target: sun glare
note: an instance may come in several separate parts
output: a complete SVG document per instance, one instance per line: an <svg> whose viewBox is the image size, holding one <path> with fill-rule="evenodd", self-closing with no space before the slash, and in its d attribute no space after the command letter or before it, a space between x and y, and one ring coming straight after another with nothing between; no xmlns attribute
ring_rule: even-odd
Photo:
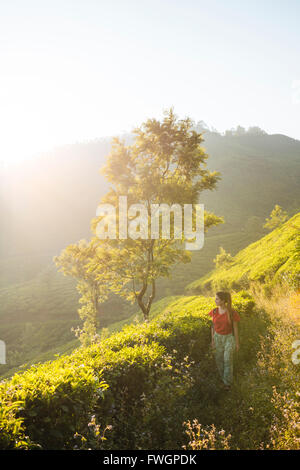
<svg viewBox="0 0 300 470"><path fill-rule="evenodd" d="M5 122L0 122L1 127L4 131L0 143L0 160L6 164L4 165L18 163L32 157L39 152L51 145L51 137L47 131L40 116L34 114L32 111L23 109L17 106L11 106L4 110L2 109L2 115L5 115Z"/></svg>

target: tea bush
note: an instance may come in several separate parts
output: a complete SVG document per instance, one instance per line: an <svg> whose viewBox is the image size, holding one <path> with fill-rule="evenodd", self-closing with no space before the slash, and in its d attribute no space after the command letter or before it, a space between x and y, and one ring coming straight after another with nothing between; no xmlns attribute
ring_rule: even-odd
<svg viewBox="0 0 300 470"><path fill-rule="evenodd" d="M180 448L185 437L182 422L190 420L195 412L209 423L210 409L219 400L214 360L210 347L210 319L207 314L214 306L214 299L196 296L176 298L149 322L127 325L121 331L87 348L80 348L70 355L44 364L37 364L22 374L17 374L0 385L0 398L6 397L6 414L2 414L0 425L6 430L6 438L0 441L2 448L18 447L26 444L47 449L95 448L110 449L135 449L142 448L157 449ZM247 292L233 294L233 305L242 317L241 335L253 355L253 345L250 340L265 325L255 310L253 300ZM101 430L107 430L107 438L100 439ZM18 403L15 409L9 411L9 404ZM247 352L237 361L247 361Z"/></svg>
<svg viewBox="0 0 300 470"><path fill-rule="evenodd" d="M13 412L15 425L13 429L17 448L22 442L22 436L26 429L26 435L30 437L30 441L44 448L55 449L68 447L73 438L74 433L86 427L89 414L93 408L95 400L102 396L108 385L98 377L94 375L92 370L87 364L67 363L62 358L55 361L34 366L22 374L15 374L11 380L1 385L0 390L0 396L2 404L1 430L8 427L8 418L12 419ZM10 406L4 404L7 399L12 404L19 403L18 407L11 410L10 414L6 413ZM13 446L13 437L10 441L9 446ZM2 447L6 448L5 442Z"/></svg>

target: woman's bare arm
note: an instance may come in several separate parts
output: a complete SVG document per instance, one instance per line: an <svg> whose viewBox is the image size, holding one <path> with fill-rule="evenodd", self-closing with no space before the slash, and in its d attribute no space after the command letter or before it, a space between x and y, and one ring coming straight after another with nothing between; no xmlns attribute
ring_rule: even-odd
<svg viewBox="0 0 300 470"><path fill-rule="evenodd" d="M238 325L236 321L234 321L233 324L234 335L236 344L236 351L240 350L239 349L239 338L238 329Z"/></svg>

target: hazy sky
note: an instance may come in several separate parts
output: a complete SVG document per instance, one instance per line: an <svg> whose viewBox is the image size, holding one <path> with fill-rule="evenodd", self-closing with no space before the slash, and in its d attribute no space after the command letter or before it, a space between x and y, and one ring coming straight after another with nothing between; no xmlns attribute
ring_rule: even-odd
<svg viewBox="0 0 300 470"><path fill-rule="evenodd" d="M108 136L131 130L149 117L162 119L162 110L172 106L179 117L189 116L195 120L203 120L221 132L232 127L258 125L270 133L282 133L300 140L300 0L90 0L0 0L0 159L11 157L22 158L57 145Z"/></svg>

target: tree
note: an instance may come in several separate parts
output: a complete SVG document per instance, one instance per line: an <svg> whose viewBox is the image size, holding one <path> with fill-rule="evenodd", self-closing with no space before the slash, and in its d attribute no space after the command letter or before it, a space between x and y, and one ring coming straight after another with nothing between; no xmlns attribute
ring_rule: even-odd
<svg viewBox="0 0 300 470"><path fill-rule="evenodd" d="M238 125L235 131L235 135L238 136L242 136L246 134L246 129L243 127L239 125Z"/></svg>
<svg viewBox="0 0 300 470"><path fill-rule="evenodd" d="M267 135L267 134L264 130L257 126L251 126L250 128L249 126L247 133L253 135Z"/></svg>
<svg viewBox="0 0 300 470"><path fill-rule="evenodd" d="M106 238L100 241L110 254L111 287L114 291L132 302L136 301L146 320L148 320L151 306L156 294L156 282L158 278L170 276L171 267L181 262L186 263L191 260L191 253L183 248L184 236L179 239L174 238L175 229L173 224L169 238L163 238L161 228L157 239L150 238L151 214L151 204L178 204L182 209L185 204L197 204L202 191L215 189L217 182L220 178L219 173L208 171L206 167L207 155L201 146L203 138L194 128L194 122L189 118L178 120L172 109L164 112L164 118L162 123L155 119L149 119L140 127L133 131L135 136L133 144L127 146L117 137L113 139L112 150L102 171L111 184L111 190L101 199L101 204L109 204L118 209L120 197L126 196L128 205L140 203L145 209L144 213L134 214L129 217L131 222L135 222L138 236L134 239L129 237L120 239L120 225L119 210L116 211L117 239ZM223 219L205 211L205 230L224 221ZM92 264L94 274L100 269L99 280L102 276L101 258L96 253ZM104 218L97 217L92 220L92 230L96 235L98 223ZM147 222L148 232L143 234L140 230L142 217ZM174 223L174 212L171 212L171 223Z"/></svg>
<svg viewBox="0 0 300 470"><path fill-rule="evenodd" d="M263 227L272 230L280 226L287 220L288 216L287 212L282 209L279 205L275 205L275 206L270 215L270 218L265 218L266 222Z"/></svg>
<svg viewBox="0 0 300 470"><path fill-rule="evenodd" d="M82 240L76 244L72 244L62 251L61 255L55 257L54 260L59 269L64 275L71 276L78 280L77 289L81 295L79 302L84 304L78 311L80 317L84 322L83 327L75 330L76 336L78 336L82 344L85 346L95 341L98 325L99 304L107 298L109 282L108 267L110 260L109 253L101 248L98 239L94 238L89 242ZM101 266L97 266L96 274L91 264L96 255L101 262Z"/></svg>
<svg viewBox="0 0 300 470"><path fill-rule="evenodd" d="M215 264L216 268L227 266L228 266L233 262L233 258L230 253L227 253L223 247L220 247L219 249L219 253L217 254L215 259L213 260Z"/></svg>

